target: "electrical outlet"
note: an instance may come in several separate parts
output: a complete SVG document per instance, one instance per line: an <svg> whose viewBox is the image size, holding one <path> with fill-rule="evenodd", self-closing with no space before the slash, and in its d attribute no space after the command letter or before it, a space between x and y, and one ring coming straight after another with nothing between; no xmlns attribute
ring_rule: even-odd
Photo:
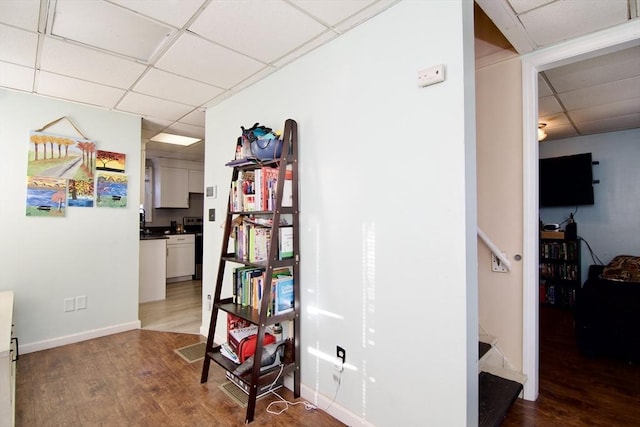
<svg viewBox="0 0 640 427"><path fill-rule="evenodd" d="M342 364L344 364L346 360L346 353L345 349L339 346L337 346L336 349L336 354L337 358L342 360Z"/></svg>
<svg viewBox="0 0 640 427"><path fill-rule="evenodd" d="M64 301L64 311L67 312L75 311L75 299L73 298L65 298Z"/></svg>
<svg viewBox="0 0 640 427"><path fill-rule="evenodd" d="M82 310L87 308L87 297L85 296L77 296L75 299L76 310Z"/></svg>
<svg viewBox="0 0 640 427"><path fill-rule="evenodd" d="M492 259L492 271L494 272L507 273L507 269L504 265L496 255L492 253L491 255ZM504 251L502 254L506 257L507 255Z"/></svg>
<svg viewBox="0 0 640 427"><path fill-rule="evenodd" d="M417 82L418 86L423 87L444 81L445 79L445 73L444 64L440 64L429 68L418 71L417 76Z"/></svg>

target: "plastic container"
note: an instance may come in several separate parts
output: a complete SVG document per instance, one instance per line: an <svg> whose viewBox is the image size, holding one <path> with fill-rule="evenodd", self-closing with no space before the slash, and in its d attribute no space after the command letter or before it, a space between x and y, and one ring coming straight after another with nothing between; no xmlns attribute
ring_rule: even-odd
<svg viewBox="0 0 640 427"><path fill-rule="evenodd" d="M259 139L251 142L251 152L254 157L260 160L271 160L280 158L282 150L283 141L278 139L271 139L267 140Z"/></svg>

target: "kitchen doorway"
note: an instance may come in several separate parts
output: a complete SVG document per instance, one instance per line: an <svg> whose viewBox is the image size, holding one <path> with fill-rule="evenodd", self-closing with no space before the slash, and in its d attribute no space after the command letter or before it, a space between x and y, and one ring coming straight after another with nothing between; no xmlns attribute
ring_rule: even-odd
<svg viewBox="0 0 640 427"><path fill-rule="evenodd" d="M166 299L139 304L139 316L142 329L149 330L180 333L199 334L201 325L202 297L202 280L188 280L174 283L168 283L166 291Z"/></svg>

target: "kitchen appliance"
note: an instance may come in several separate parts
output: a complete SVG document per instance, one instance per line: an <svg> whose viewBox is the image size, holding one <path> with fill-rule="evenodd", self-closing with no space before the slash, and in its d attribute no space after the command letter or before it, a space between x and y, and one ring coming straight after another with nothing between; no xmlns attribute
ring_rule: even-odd
<svg viewBox="0 0 640 427"><path fill-rule="evenodd" d="M195 234L195 273L193 279L196 280L201 280L202 278L203 245L203 217L183 217L183 227L185 233L191 233Z"/></svg>

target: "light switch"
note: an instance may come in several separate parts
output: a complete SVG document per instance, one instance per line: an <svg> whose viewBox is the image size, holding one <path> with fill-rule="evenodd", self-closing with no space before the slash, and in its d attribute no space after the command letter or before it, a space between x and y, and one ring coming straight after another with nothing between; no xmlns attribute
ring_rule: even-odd
<svg viewBox="0 0 640 427"><path fill-rule="evenodd" d="M209 221L215 221L215 209L213 208L211 209L209 209Z"/></svg>

